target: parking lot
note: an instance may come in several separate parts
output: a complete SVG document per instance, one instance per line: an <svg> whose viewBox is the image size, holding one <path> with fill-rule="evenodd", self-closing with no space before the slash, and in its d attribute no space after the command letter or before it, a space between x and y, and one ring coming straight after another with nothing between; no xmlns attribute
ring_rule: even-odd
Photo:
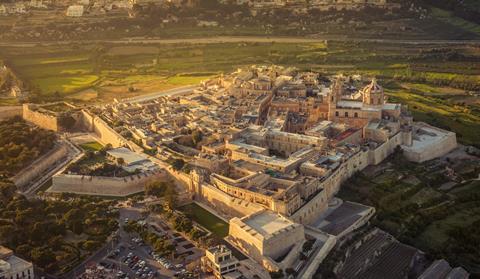
<svg viewBox="0 0 480 279"><path fill-rule="evenodd" d="M109 274L108 277L128 279L135 278L194 278L193 273L187 270L187 264L192 270L192 265L195 272L200 270L196 266L204 252L184 237L179 233L173 230L158 216L147 216L142 215L142 208L127 206L119 210L120 214L119 220L120 228L118 236L118 240L113 247L109 247L107 256L96 263L95 273L101 270L103 274ZM175 245L175 253L170 257L162 257L154 252L152 248L144 243L140 236L135 233L127 233L123 228L126 222L131 221L142 221L154 233L165 237Z"/></svg>

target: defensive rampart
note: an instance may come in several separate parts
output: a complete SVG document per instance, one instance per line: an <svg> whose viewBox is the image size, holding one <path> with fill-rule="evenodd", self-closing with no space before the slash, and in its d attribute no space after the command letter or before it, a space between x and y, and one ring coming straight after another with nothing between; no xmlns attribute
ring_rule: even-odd
<svg viewBox="0 0 480 279"><path fill-rule="evenodd" d="M25 190L25 189L30 182L33 181L54 165L62 161L62 158L65 158L68 154L68 146L63 142L56 145L53 149L36 160L26 168L21 171L12 178L12 180L17 187L21 190Z"/></svg>
<svg viewBox="0 0 480 279"><path fill-rule="evenodd" d="M10 118L16 116L22 116L23 112L23 107L21 106L3 106L5 107L0 107L0 120L7 119L5 118Z"/></svg>
<svg viewBox="0 0 480 279"><path fill-rule="evenodd" d="M52 186L46 191L50 193L69 193L89 195L111 196L124 197L144 191L145 184L153 180L158 180L167 181L168 177L163 171L152 172L144 173L123 177L111 177L89 176L65 174L58 174L52 177Z"/></svg>
<svg viewBox="0 0 480 279"><path fill-rule="evenodd" d="M445 155L457 147L456 134L453 132L448 131L420 122L416 122L414 125L414 129L416 133L413 137L412 146L403 146L403 155L409 160L415 162L422 162L434 159Z"/></svg>
<svg viewBox="0 0 480 279"><path fill-rule="evenodd" d="M123 137L107 124L104 120L97 116L85 110L81 110L79 119L80 123L79 126L85 129L89 132L95 133L100 140L105 144L110 144L114 147L119 147L126 146L133 150L137 152L143 152L143 149L137 145L134 144Z"/></svg>
<svg viewBox="0 0 480 279"><path fill-rule="evenodd" d="M55 115L51 115L47 113L39 111L37 106L33 104L23 104L23 119L28 122L47 130L58 131L59 127L57 118Z"/></svg>

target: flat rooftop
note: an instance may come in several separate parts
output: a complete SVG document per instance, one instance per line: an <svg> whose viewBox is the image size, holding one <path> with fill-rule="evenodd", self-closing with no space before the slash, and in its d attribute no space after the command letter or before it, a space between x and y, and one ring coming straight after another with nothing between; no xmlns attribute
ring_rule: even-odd
<svg viewBox="0 0 480 279"><path fill-rule="evenodd" d="M416 123L414 126L418 128L416 133L414 134L412 144L411 146L404 146L403 148L409 151L420 152L427 148L427 147L434 146L441 143L444 139L452 135L454 133L439 128L424 124L420 124Z"/></svg>
<svg viewBox="0 0 480 279"><path fill-rule="evenodd" d="M0 259L2 259L10 256L13 255L13 251L10 249L6 247L2 246L0 246Z"/></svg>
<svg viewBox="0 0 480 279"><path fill-rule="evenodd" d="M271 235L281 230L291 226L295 224L290 221L282 216L273 212L267 211L262 212L254 215L250 217L243 220L243 222L252 228L259 233L264 236Z"/></svg>
<svg viewBox="0 0 480 279"><path fill-rule="evenodd" d="M111 156L115 158L123 158L126 164L129 165L135 164L144 161L148 160L148 159L124 147L123 147L112 149L106 152Z"/></svg>

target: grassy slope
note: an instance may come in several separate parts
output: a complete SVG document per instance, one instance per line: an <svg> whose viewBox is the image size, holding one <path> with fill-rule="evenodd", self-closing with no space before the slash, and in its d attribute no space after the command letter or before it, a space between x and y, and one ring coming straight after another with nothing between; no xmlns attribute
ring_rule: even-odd
<svg viewBox="0 0 480 279"><path fill-rule="evenodd" d="M437 8L431 8L433 18L437 19L443 22L459 28L477 35L480 35L480 27L479 25L474 23L455 16L450 12L448 11Z"/></svg>

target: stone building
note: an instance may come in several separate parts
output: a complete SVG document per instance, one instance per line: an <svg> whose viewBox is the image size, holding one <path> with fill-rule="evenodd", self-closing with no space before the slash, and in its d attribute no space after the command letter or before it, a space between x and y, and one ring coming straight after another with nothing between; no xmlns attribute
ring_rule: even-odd
<svg viewBox="0 0 480 279"><path fill-rule="evenodd" d="M237 270L239 262L233 255L231 250L224 245L219 245L207 249L204 257L202 257L202 270L205 272L211 272L218 279L222 279L227 277L230 278L238 278L242 276Z"/></svg>
<svg viewBox="0 0 480 279"><path fill-rule="evenodd" d="M82 5L72 5L67 8L66 15L69 17L79 17L83 16L84 12L84 6Z"/></svg>
<svg viewBox="0 0 480 279"><path fill-rule="evenodd" d="M234 218L230 220L229 231L229 240L233 243L250 257L260 263L268 270L274 271L283 268L282 262L291 258L297 258L305 239L304 226L293 222L279 214L268 211L261 211L242 218Z"/></svg>
<svg viewBox="0 0 480 279"><path fill-rule="evenodd" d="M328 120L338 123L345 123L352 127L364 128L370 120L378 120L387 117L393 119L399 119L401 112L401 104L386 103L383 88L379 85L375 79L360 92L361 94L362 100L349 100L343 98L343 84L338 78L334 83L328 98Z"/></svg>
<svg viewBox="0 0 480 279"><path fill-rule="evenodd" d="M13 279L17 278L32 279L34 278L33 264L22 259L14 255L12 250L2 246L0 246L0 278L5 279Z"/></svg>

